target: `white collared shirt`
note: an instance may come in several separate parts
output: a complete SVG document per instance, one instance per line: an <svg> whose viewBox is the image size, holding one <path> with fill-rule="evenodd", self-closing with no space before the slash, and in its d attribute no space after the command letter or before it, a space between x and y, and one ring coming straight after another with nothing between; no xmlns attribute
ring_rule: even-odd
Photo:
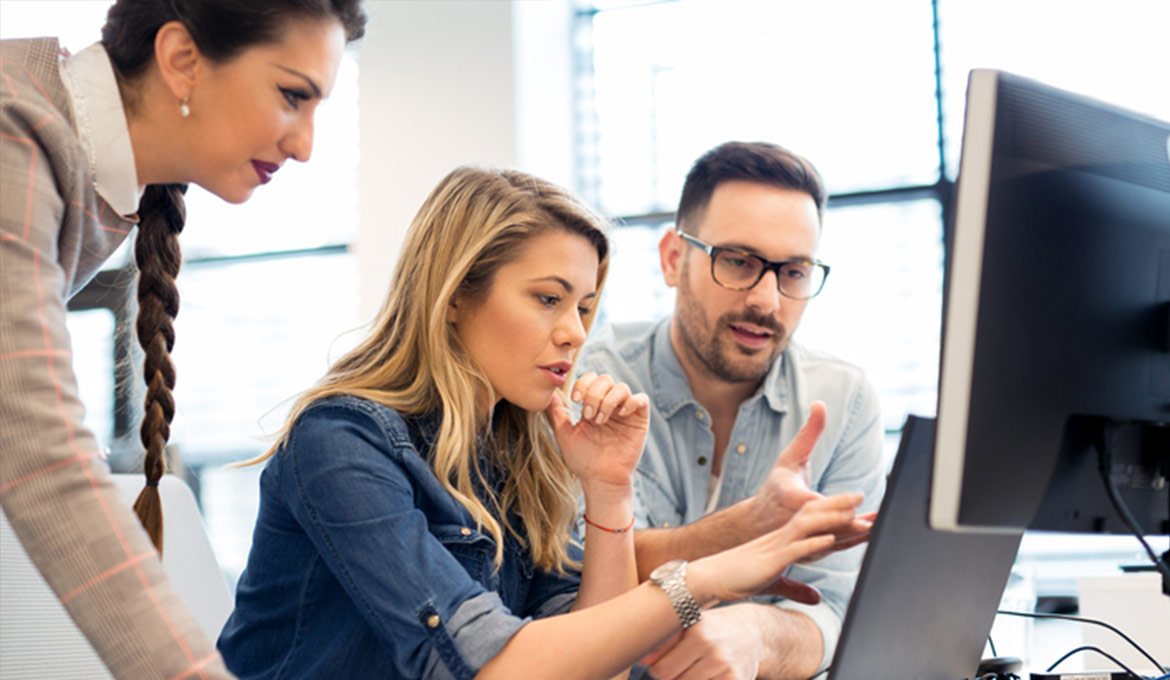
<svg viewBox="0 0 1170 680"><path fill-rule="evenodd" d="M144 187L139 186L127 121L120 93L111 63L101 42L93 44L74 55L67 55L60 60L60 72L73 104L78 134L87 156L96 191L118 214L135 221L139 203Z"/></svg>

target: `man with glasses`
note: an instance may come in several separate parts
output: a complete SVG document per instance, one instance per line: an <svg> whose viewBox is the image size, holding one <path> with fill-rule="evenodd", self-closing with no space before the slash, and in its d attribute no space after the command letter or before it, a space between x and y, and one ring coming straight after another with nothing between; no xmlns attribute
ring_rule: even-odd
<svg viewBox="0 0 1170 680"><path fill-rule="evenodd" d="M815 258L827 194L819 174L807 160L769 143L729 143L716 147L697 160L686 177L677 215L677 229L665 233L658 247L666 284L677 289L674 316L654 324L620 325L584 350L577 371L604 373L652 396L651 428L636 480L635 541L640 579L653 578L671 593L669 579L650 572L667 561L694 559L743 542L783 526L803 503L820 495L860 491L866 496L859 513L876 509L883 487L881 456L883 433L876 394L858 368L790 341L808 303L821 291L831 268ZM839 530L837 544L818 561L792 566L776 590L787 598L766 598L704 611L699 620L643 660L655 678L809 678L831 659L861 557L859 550L846 550L867 539L869 522L863 519Z"/></svg>

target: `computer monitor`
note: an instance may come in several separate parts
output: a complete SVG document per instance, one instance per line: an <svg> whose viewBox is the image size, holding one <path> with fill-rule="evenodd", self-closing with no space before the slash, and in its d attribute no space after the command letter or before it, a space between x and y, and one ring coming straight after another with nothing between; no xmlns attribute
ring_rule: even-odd
<svg viewBox="0 0 1170 680"><path fill-rule="evenodd" d="M939 401L929 517L935 529L986 531L1027 528L1071 532L1129 532L1108 498L1097 461L1101 443L1112 455L1109 474L1144 534L1170 534L1170 124L1000 71L976 70L970 75L952 244L948 254Z"/></svg>

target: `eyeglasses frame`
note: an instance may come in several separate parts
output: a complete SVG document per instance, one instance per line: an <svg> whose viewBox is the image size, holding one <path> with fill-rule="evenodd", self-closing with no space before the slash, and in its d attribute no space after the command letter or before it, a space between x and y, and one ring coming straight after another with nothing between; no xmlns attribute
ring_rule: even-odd
<svg viewBox="0 0 1170 680"><path fill-rule="evenodd" d="M782 261L772 261L751 252L709 244L692 235L683 232L679 227L674 231L687 243L705 252L710 257L712 279L717 285L731 290L742 291L750 290L759 284L765 274L770 271L774 272L777 280L777 289L780 294L790 299L799 300L808 300L814 298L822 291L830 273L831 267L818 260L810 260L802 258ZM753 258L762 262L763 266L757 279L750 285L746 287L736 287L727 285L719 281L715 275L715 260L722 251ZM817 290L810 295L805 297L794 296L787 293L780 287L781 277L781 267L791 264L807 264L819 267L823 270L824 275Z"/></svg>

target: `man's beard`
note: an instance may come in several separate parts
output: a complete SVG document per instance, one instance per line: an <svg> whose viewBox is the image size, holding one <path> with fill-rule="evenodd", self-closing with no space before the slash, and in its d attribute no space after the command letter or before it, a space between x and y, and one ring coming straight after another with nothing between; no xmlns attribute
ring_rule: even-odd
<svg viewBox="0 0 1170 680"><path fill-rule="evenodd" d="M758 382L764 378L775 359L787 343L787 331L775 318L745 310L741 312L728 312L721 315L713 326L707 322L705 312L690 293L687 274L684 270L680 275L678 315L678 325L683 342L690 355L699 360L710 373L721 380L734 383L747 382ZM738 322L748 323L772 331L777 342L769 348L765 346L757 350L746 349L725 338L724 330L729 324ZM734 355L754 361L732 361Z"/></svg>

